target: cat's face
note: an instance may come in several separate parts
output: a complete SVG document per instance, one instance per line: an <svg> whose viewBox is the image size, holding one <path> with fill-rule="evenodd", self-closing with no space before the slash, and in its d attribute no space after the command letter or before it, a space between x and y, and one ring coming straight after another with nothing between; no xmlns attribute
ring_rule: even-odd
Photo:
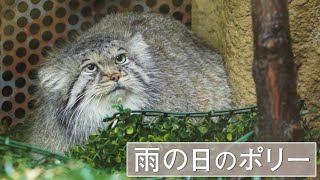
<svg viewBox="0 0 320 180"><path fill-rule="evenodd" d="M65 111L72 110L79 114L87 110L94 111L93 113L106 114L109 108L116 103L117 99L121 97L124 101L124 105L129 106L129 108L138 109L146 106L151 84L154 80L154 66L150 57L147 44L143 40L141 35L137 35L126 41L119 40L106 37L94 37L80 40L67 47L58 53L48 61L40 71L39 76L43 87L53 95L59 94L64 96Z"/></svg>
<svg viewBox="0 0 320 180"><path fill-rule="evenodd" d="M96 44L94 45L99 45L95 48L90 48L90 46L85 46L88 47L79 53L72 56L73 59L79 60L78 75L74 80L73 85L70 90L70 97L67 108L72 107L81 96L85 96L87 101L94 99L103 102L109 102L109 104L115 103L118 98L128 99L132 96L138 95L144 93L151 79L146 74L146 69L140 65L140 61L134 53L130 51L125 43L115 40L111 40L106 42Z"/></svg>

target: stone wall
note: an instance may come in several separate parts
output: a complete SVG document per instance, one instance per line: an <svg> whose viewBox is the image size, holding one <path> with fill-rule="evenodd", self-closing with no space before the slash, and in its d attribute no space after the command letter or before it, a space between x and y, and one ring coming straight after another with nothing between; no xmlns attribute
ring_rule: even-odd
<svg viewBox="0 0 320 180"><path fill-rule="evenodd" d="M192 31L211 46L219 51L224 55L229 75L230 81L235 93L235 101L238 106L244 106L256 103L254 82L252 76L253 46L252 24L251 13L251 0L193 0L192 21ZM309 105L320 107L320 0L289 0L289 13L291 33L293 44L294 57L297 64L301 64L299 71L298 91L301 97L306 100Z"/></svg>

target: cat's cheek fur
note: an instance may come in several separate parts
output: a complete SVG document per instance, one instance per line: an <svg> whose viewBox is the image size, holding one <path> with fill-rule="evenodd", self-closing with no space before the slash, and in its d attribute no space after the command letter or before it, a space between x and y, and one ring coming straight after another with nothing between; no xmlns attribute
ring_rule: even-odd
<svg viewBox="0 0 320 180"><path fill-rule="evenodd" d="M69 74L65 71L57 71L56 69L52 68L48 68L44 69L41 69L39 72L39 76L40 84L44 87L46 91L54 92L61 91L61 89L65 89L66 88L66 84L68 84L68 76Z"/></svg>

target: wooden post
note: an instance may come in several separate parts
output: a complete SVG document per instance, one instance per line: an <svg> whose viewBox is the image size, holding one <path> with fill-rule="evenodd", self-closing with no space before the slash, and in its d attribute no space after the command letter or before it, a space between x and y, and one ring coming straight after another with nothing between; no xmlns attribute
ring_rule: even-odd
<svg viewBox="0 0 320 180"><path fill-rule="evenodd" d="M254 51L253 74L254 80L256 84L257 101L260 121L259 122L257 132L258 141L303 141L303 131L300 125L299 118L299 99L297 93L297 68L294 62L293 57L290 34L288 16L288 5L286 0L252 0L252 10L254 41Z"/></svg>

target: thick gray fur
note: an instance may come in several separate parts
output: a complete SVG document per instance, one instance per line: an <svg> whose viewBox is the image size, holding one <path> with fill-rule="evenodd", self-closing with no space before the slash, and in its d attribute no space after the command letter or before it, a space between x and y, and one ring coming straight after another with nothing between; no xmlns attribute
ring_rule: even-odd
<svg viewBox="0 0 320 180"><path fill-rule="evenodd" d="M68 44L61 49L52 52L43 64L39 71L39 88L36 108L28 121L30 126L27 141L32 144L39 145L57 152L62 152L76 144L80 144L91 134L96 132L97 128L103 126L102 119L107 115L111 115L116 111L110 107L117 102L118 97L122 97L124 106L133 109L156 109L168 111L205 111L213 109L219 109L230 108L232 104L232 96L226 73L222 56L202 43L181 23L169 17L151 14L140 15L132 14L107 15L101 22L82 34L73 42ZM115 55L125 54L127 61L122 65L115 65ZM121 75L118 83L110 79L111 72L116 69ZM99 63L97 70L91 73L86 62ZM117 84L120 88L112 93L110 88L115 88Z"/></svg>

